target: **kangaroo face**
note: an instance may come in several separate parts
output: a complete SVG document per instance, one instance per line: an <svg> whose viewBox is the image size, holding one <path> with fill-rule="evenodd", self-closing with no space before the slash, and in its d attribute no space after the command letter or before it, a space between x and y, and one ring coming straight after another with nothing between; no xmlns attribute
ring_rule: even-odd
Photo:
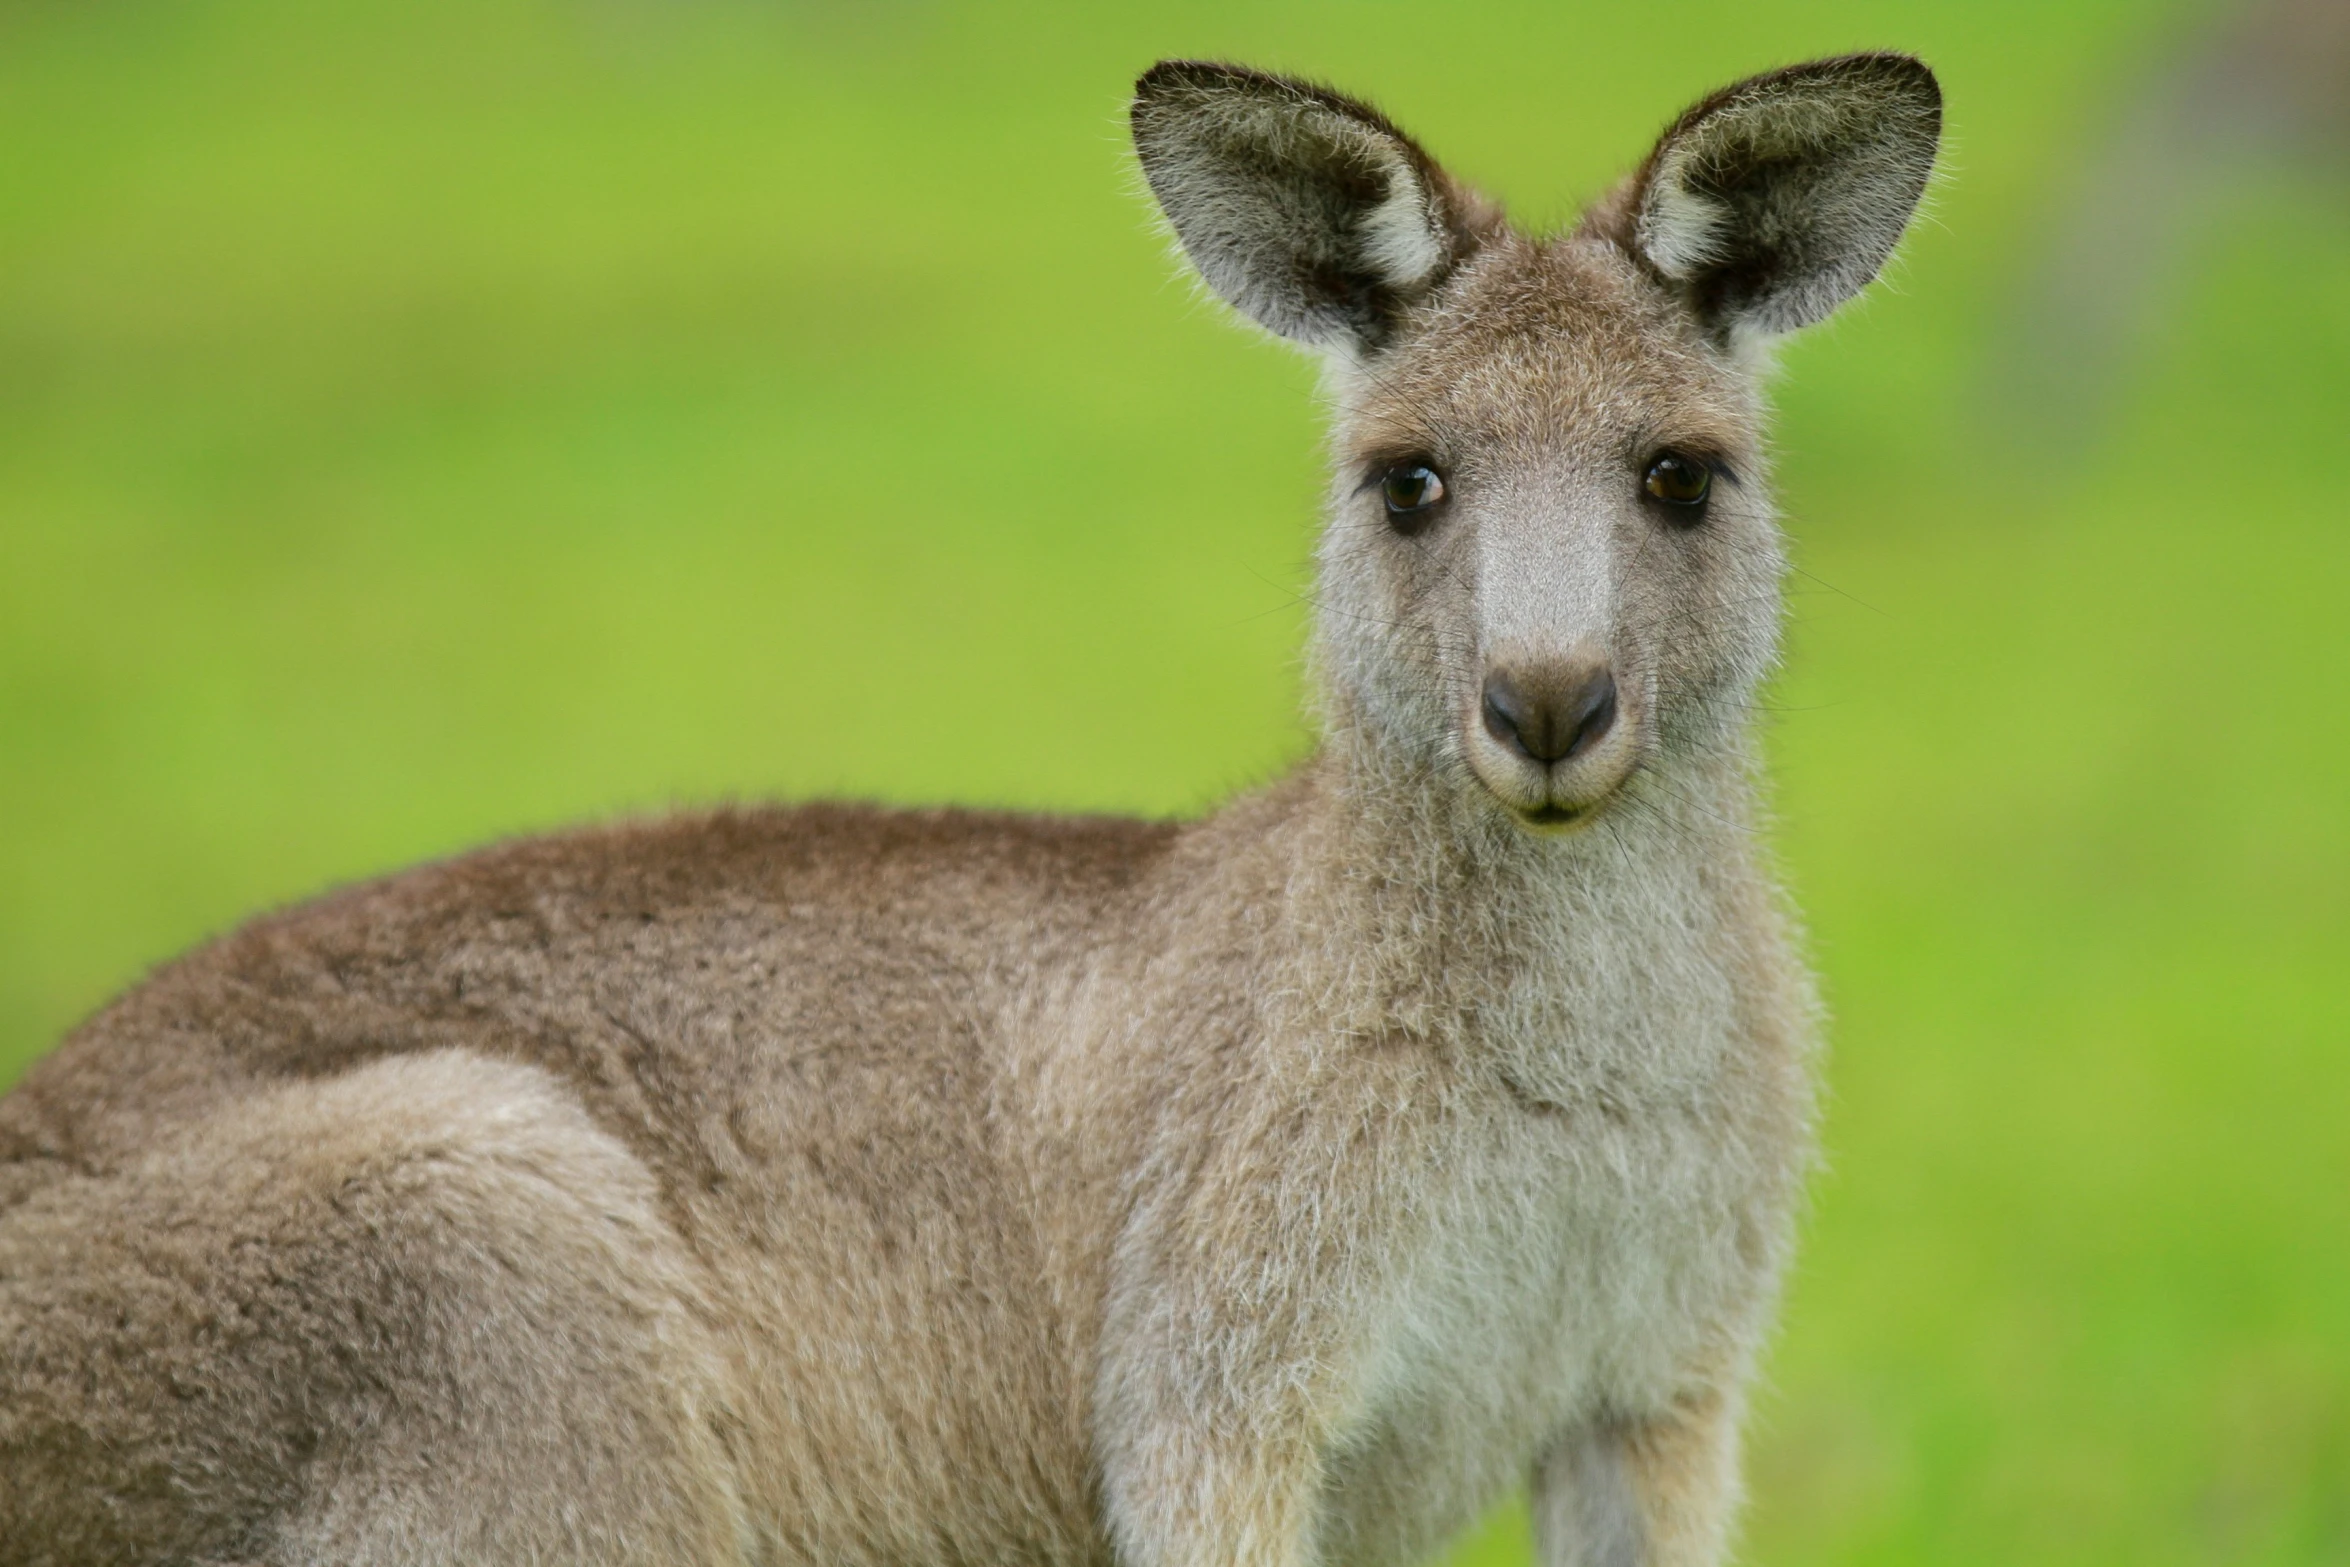
<svg viewBox="0 0 2350 1567"><path fill-rule="evenodd" d="M1337 410L1331 519L1321 550L1317 644L1334 720L1536 829L1571 829L1595 818L1643 772L1728 741L1775 652L1781 553L1763 485L1756 378L1767 339L1821 319L1873 277L1896 243L1929 175L1941 114L1933 76L1908 57L1869 55L1814 63L1748 81L1694 107L1667 131L1638 173L1562 237L1524 237L1370 107L1310 85L1224 66L1169 61L1141 80L1132 118L1142 169L1205 282L1265 328L1329 355Z"/></svg>
<svg viewBox="0 0 2350 1567"><path fill-rule="evenodd" d="M1321 550L1321 640L1328 674L1386 739L1469 781L1530 826L1568 829L1591 819L1642 767L1721 740L1774 655L1780 549L1764 494L1751 376L1611 244L1583 236L1539 244L1508 237L1486 245L1408 320L1376 363L1342 375L1332 520Z"/></svg>

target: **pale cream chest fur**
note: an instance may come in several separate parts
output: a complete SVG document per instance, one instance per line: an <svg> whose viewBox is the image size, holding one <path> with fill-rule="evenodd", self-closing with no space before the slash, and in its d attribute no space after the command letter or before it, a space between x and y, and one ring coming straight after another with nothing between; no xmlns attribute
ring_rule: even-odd
<svg viewBox="0 0 2350 1567"><path fill-rule="evenodd" d="M1408 1562L1437 1547L1524 1481L1543 1446L1575 1428L1641 1418L1749 1360L1768 1313L1797 1185L1809 1153L1801 1019L1776 1016L1782 998L1742 993L1743 954L1704 854L1744 857L1739 844L1714 842L1643 856L1640 877L1561 889L1543 918L1542 957L1503 992L1489 1027L1469 1042L1417 1248L1373 1322L1359 1395L1325 1485L1320 1545L1325 1561Z"/></svg>

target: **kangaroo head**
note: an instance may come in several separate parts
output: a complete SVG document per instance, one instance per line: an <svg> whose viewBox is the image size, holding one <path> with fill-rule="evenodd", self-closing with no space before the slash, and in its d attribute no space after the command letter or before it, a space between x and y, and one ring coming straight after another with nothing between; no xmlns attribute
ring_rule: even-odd
<svg viewBox="0 0 2350 1567"><path fill-rule="evenodd" d="M1939 133L1940 93L1931 71L1908 56L1861 54L1748 79L1695 105L1668 129L1639 171L1560 236L1522 235L1371 107L1312 85L1223 65L1165 61L1140 79L1131 119L1143 171L1186 252L1210 288L1269 331L1326 354L1336 412L1333 497L1320 555L1317 651L1333 723L1541 828L1585 823L1642 772L1734 744L1749 697L1776 655L1782 552L1764 484L1759 384L1770 339L1822 319L1872 279L1897 243L1928 178Z"/></svg>

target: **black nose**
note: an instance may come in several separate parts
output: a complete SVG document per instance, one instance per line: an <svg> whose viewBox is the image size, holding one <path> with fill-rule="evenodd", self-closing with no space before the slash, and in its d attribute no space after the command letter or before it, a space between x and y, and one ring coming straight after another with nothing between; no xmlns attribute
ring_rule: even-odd
<svg viewBox="0 0 2350 1567"><path fill-rule="evenodd" d="M1545 766L1575 757L1596 744L1612 725L1617 711L1616 686L1609 669L1556 666L1521 670L1497 669L1488 675L1483 688L1482 714L1485 727L1496 741Z"/></svg>

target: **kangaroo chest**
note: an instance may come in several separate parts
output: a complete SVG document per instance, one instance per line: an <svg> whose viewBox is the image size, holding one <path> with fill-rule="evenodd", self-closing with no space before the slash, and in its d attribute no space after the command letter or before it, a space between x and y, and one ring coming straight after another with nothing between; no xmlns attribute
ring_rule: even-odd
<svg viewBox="0 0 2350 1567"><path fill-rule="evenodd" d="M1322 1523L1326 1560L1402 1561L1425 1555L1525 1480L1532 1460L1553 1439L1601 1413L1620 1418L1665 1405L1704 1359L1748 1339L1772 1292L1766 1236L1780 1229L1778 1182L1755 1183L1751 1162L1768 1116L1742 1092L1743 1012L1726 969L1699 959L1611 966L1605 953L1580 964L1576 987L1542 986L1506 1002L1475 1046L1424 1222L1376 1321L1364 1324L1368 1349L1356 1412L1332 1461Z"/></svg>

